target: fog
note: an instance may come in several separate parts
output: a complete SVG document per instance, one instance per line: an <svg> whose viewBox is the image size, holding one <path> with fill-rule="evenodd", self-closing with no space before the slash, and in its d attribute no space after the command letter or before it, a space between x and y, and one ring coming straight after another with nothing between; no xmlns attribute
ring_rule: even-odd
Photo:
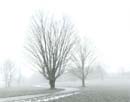
<svg viewBox="0 0 130 102"><path fill-rule="evenodd" d="M130 0L111 0L107 1L101 0L35 0L4 0L0 2L0 71L0 102L6 101L15 102L23 100L25 102L32 102L53 100L63 99L63 102L74 102L84 100L83 102L105 102L107 101L112 102L130 102L130 86L129 88L130 82L130 39L129 41L130 35Z"/></svg>
<svg viewBox="0 0 130 102"><path fill-rule="evenodd" d="M0 41L1 51L0 56L1 56L0 60L3 61L8 58L9 58L13 59L16 63L21 64L18 66L24 67L26 63L28 62L24 60L25 58L24 49L23 47L25 43L26 36L28 35L30 19L32 15L36 10L37 12L40 8L41 9L45 12L50 12L56 15L65 15L69 16L76 26L81 37L85 37L90 39L96 47L96 52L98 56L99 61L107 66L106 70L109 72L120 72L120 68L124 68L125 72L130 70L129 59L130 61L130 56L129 51L130 53L129 40L129 29L130 25L129 14L130 9L129 8L129 0L124 0L126 1L121 0L119 1L115 0L103 1L102 0L98 1L94 0L90 1L81 0L83 1L76 0L78 1L71 0L71 1L56 0L55 2L50 0L49 1L39 0L35 0L27 1L23 0L19 2L16 0L10 1L4 0L6 1L1 1L0 6L1 10L1 20L0 18L1 23L0 25L2 29L0 31ZM73 8L71 7L74 2Z"/></svg>
<svg viewBox="0 0 130 102"><path fill-rule="evenodd" d="M98 1L94 0L90 1L81 0L83 1L76 0L78 1L70 0L72 1L66 0L68 1L60 0L53 1L49 0L48 1L42 0L30 0L26 1L26 0L19 1L15 0L11 1L3 0L5 1L0 1L0 9L1 13L0 26L3 29L0 29L0 59L1 65L6 59L10 58L9 59L13 60L17 67L21 69L22 76L26 79L30 79L35 76L35 72L30 64L29 60L27 58L24 47L25 45L27 36L29 32L30 22L30 20L32 16L36 11L41 10L47 13L51 13L58 16L65 15L67 15L77 27L77 31L79 34L81 38L86 38L90 40L95 47L95 52L98 57L97 58L98 62L102 64L104 66L103 68L107 74L106 76L109 77L121 77L129 78L130 64L129 62L130 58L129 36L130 30L129 31L130 23L129 17L130 15L129 0L124 0L126 1L120 0L121 1L114 0L104 1L100 0Z"/></svg>

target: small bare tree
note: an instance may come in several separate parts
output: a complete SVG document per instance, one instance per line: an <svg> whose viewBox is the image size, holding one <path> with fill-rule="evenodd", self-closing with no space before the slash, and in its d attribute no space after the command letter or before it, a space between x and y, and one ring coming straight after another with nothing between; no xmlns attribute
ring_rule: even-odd
<svg viewBox="0 0 130 102"><path fill-rule="evenodd" d="M72 58L72 65L70 71L70 73L77 77L78 78L82 81L82 87L85 87L85 81L87 77L91 70L92 66L92 65L94 62L96 58L95 56L94 58L94 54L93 51L89 48L88 44L87 46L83 46L80 44L77 49L75 53L73 54L71 60Z"/></svg>
<svg viewBox="0 0 130 102"><path fill-rule="evenodd" d="M96 66L94 71L100 75L101 80L104 80L104 78L107 74L103 67L104 66L100 64Z"/></svg>
<svg viewBox="0 0 130 102"><path fill-rule="evenodd" d="M16 68L15 70L15 66L14 63L10 60L6 60L3 65L2 68L1 73L2 71L3 78L4 84L5 82L5 87L10 87L14 79Z"/></svg>
<svg viewBox="0 0 130 102"><path fill-rule="evenodd" d="M70 58L70 54L73 48L75 41L74 33L75 35L75 33L73 25L69 21L69 20L63 17L63 19L57 20L53 18L49 17L46 17L42 14L40 13L34 17L33 18L31 29L31 34L33 35L30 39L28 46L26 46L27 51L29 52L32 58L34 63L32 64L36 65L35 67L49 82L50 88L53 89L55 88L55 83L56 79L62 75Z"/></svg>
<svg viewBox="0 0 130 102"><path fill-rule="evenodd" d="M18 68L17 73L16 81L19 87L21 85L23 76L22 77L21 68Z"/></svg>

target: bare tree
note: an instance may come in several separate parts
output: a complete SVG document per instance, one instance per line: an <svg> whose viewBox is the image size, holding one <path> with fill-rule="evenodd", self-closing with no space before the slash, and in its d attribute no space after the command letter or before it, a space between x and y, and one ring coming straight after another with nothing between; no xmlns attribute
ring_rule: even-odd
<svg viewBox="0 0 130 102"><path fill-rule="evenodd" d="M15 66L14 63L10 60L6 60L4 63L1 71L3 76L3 80L5 84L5 87L10 87L14 79L16 68L15 70Z"/></svg>
<svg viewBox="0 0 130 102"><path fill-rule="evenodd" d="M50 88L53 89L55 88L55 83L56 79L62 75L70 58L71 52L73 48L75 41L74 33L75 35L74 26L69 21L69 20L63 17L63 19L58 20L51 17L46 17L42 14L40 13L34 17L33 18L31 29L31 34L33 35L30 39L28 46L26 46L27 51L29 52L33 60L35 67L49 82Z"/></svg>
<svg viewBox="0 0 130 102"><path fill-rule="evenodd" d="M95 72L99 73L101 80L104 80L104 78L106 75L107 74L103 67L104 66L100 64L96 66Z"/></svg>
<svg viewBox="0 0 130 102"><path fill-rule="evenodd" d="M87 77L91 70L93 62L95 61L96 57L95 58L93 51L89 48L88 44L87 46L83 46L80 44L77 49L75 53L73 55L71 59L72 59L72 65L70 71L70 73L77 77L78 78L82 81L82 87L85 87L85 81Z"/></svg>
<svg viewBox="0 0 130 102"><path fill-rule="evenodd" d="M21 85L23 77L21 72L21 68L18 68L17 72L17 76L16 81L19 86Z"/></svg>

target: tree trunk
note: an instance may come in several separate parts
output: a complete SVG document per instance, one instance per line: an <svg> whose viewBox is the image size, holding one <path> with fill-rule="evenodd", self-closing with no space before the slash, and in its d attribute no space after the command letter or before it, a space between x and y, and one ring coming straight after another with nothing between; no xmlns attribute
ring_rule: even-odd
<svg viewBox="0 0 130 102"><path fill-rule="evenodd" d="M49 81L50 89L55 89L55 79L50 79Z"/></svg>
<svg viewBox="0 0 130 102"><path fill-rule="evenodd" d="M82 82L82 87L85 87L85 79L83 77Z"/></svg>

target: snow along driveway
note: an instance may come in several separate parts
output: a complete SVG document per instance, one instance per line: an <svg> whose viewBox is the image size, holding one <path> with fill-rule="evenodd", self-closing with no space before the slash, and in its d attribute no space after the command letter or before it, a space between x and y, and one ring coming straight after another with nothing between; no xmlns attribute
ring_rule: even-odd
<svg viewBox="0 0 130 102"><path fill-rule="evenodd" d="M75 88L64 88L64 90L59 92L51 93L44 94L30 95L22 96L12 97L4 98L0 98L0 102L37 102L48 101L57 99L69 96L76 94L80 93L79 92L79 89ZM61 88L63 89L62 86Z"/></svg>

